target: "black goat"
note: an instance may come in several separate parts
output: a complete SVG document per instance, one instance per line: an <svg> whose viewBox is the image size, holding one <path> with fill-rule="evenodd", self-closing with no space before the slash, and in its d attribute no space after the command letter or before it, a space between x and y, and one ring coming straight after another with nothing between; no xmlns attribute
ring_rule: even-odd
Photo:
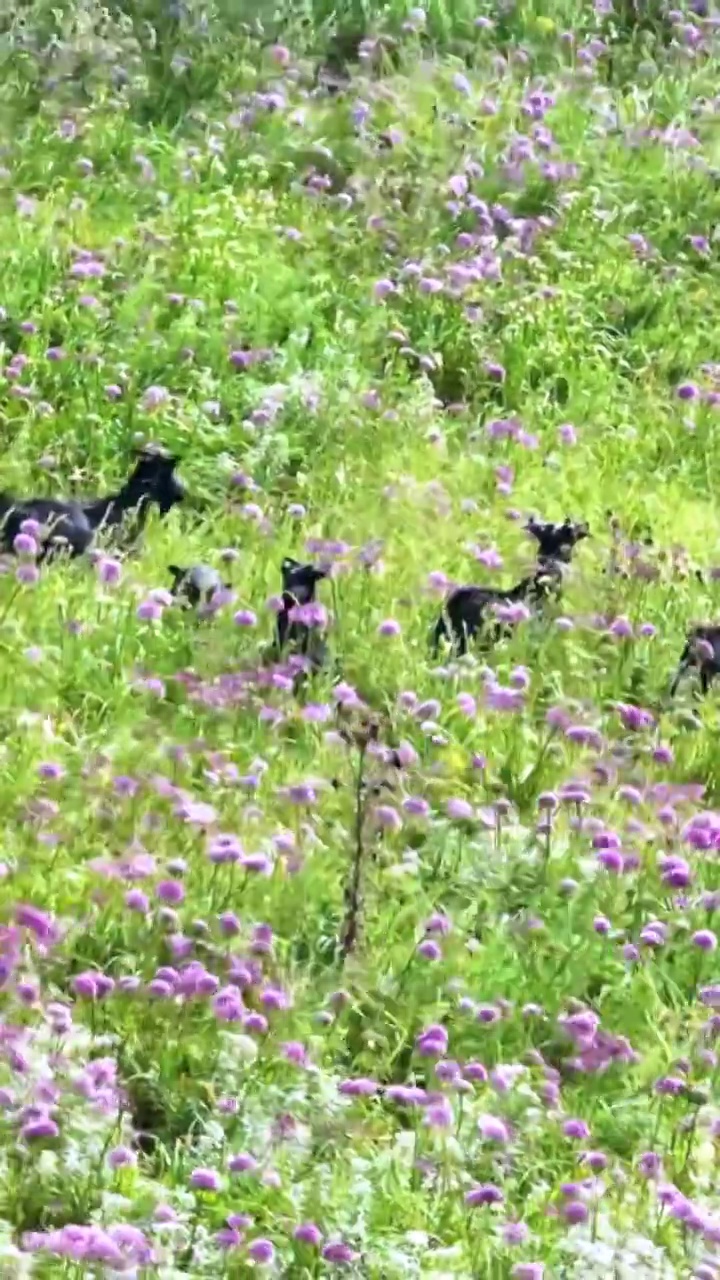
<svg viewBox="0 0 720 1280"><path fill-rule="evenodd" d="M25 521L34 521L40 528L35 540L38 547L37 562L41 563L63 551L69 553L73 558L84 553L92 543L93 532L87 517L79 504L69 500L38 498L18 499L6 492L0 492L0 550L6 553L13 552L15 540Z"/></svg>
<svg viewBox="0 0 720 1280"><path fill-rule="evenodd" d="M707 694L712 680L720 671L720 625L701 625L693 628L689 634L674 678L670 690L670 697L674 696L682 678L690 669L698 670L702 694Z"/></svg>
<svg viewBox="0 0 720 1280"><path fill-rule="evenodd" d="M146 447L138 451L136 465L123 486L115 493L91 500L82 501L81 505L92 529L97 532L118 526L129 511L137 514L137 532L141 530L145 523L150 505L155 503L162 517L185 498L185 487L175 474L179 461L177 457L157 448Z"/></svg>
<svg viewBox="0 0 720 1280"><path fill-rule="evenodd" d="M215 594L224 589L231 590L231 584L223 581L218 571L210 566L200 564L185 568L175 565L169 565L168 570L173 578L172 595L176 597L183 597L191 607L195 607L201 603L209 603Z"/></svg>
<svg viewBox="0 0 720 1280"><path fill-rule="evenodd" d="M328 571L309 564L304 564L287 557L281 564L282 586L282 606L277 616L276 627L276 651L278 655L288 648L308 659L312 667L319 668L325 663L326 647L315 616L321 610L315 600L316 584L328 576Z"/></svg>
<svg viewBox="0 0 720 1280"><path fill-rule="evenodd" d="M437 655L441 641L445 638L459 655L467 653L469 639L473 639L484 629L490 644L500 639L512 624L509 619L503 619L502 613L514 604L524 604L534 611L550 598L560 596L563 572L562 565L570 562L575 544L590 534L586 523L574 523L568 518L563 524L539 523L532 516L525 527L538 542L538 560L534 573L506 590L473 586L459 587L451 593L434 628L431 641L433 656Z"/></svg>
<svg viewBox="0 0 720 1280"><path fill-rule="evenodd" d="M505 590L470 586L457 588L449 597L433 631L432 642L432 656L437 656L441 640L447 639L459 656L467 653L468 641L475 638L481 630L485 630L489 643L495 643L509 630L510 622L494 616L515 604L525 604L530 608L537 607L550 596L558 595L563 573L558 561L539 562L534 574Z"/></svg>

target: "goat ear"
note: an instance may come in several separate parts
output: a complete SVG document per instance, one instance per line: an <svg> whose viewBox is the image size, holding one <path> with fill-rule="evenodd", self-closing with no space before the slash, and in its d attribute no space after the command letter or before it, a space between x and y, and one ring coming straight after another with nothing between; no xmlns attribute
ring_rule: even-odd
<svg viewBox="0 0 720 1280"><path fill-rule="evenodd" d="M182 578L187 573L186 569L170 563L167 567L169 573L177 579Z"/></svg>
<svg viewBox="0 0 720 1280"><path fill-rule="evenodd" d="M288 573L300 567L299 562L287 556L281 563L280 568L282 573Z"/></svg>

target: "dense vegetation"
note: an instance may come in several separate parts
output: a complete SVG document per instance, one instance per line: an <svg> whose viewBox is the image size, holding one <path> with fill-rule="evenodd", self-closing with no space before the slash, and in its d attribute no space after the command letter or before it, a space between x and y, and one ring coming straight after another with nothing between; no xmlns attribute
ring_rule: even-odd
<svg viewBox="0 0 720 1280"><path fill-rule="evenodd" d="M0 1271L3 1276L354 1276L369 1280L720 1276L717 939L720 760L716 701L666 693L690 623L713 617L717 593L720 376L718 22L704 7L611 0L405 6L310 2L270 16L265 5L34 3L0 19L1 486L19 494L94 494L120 483L137 444L157 440L178 455L190 496L164 523L152 518L139 547L42 567L9 559L0 584L0 808L4 829L0 942ZM510 584L527 572L533 552L523 528L529 514L589 521L557 605L523 621L494 649L430 657L428 636L451 583ZM284 556L334 564L317 593L328 617L328 666L300 688L268 655ZM172 603L168 563L216 565L233 590L208 617Z"/></svg>

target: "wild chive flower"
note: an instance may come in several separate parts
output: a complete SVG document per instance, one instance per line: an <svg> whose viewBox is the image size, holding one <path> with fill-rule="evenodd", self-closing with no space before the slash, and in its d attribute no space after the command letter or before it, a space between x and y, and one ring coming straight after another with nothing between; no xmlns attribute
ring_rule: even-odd
<svg viewBox="0 0 720 1280"><path fill-rule="evenodd" d="M219 833L210 838L207 851L209 861L217 865L239 862L243 855L243 849L239 838L233 835L224 833Z"/></svg>
<svg viewBox="0 0 720 1280"><path fill-rule="evenodd" d="M504 712L510 712L522 710L525 700L523 695L524 691L502 686L492 682L485 687L485 701L488 709Z"/></svg>
<svg viewBox="0 0 720 1280"><path fill-rule="evenodd" d="M157 897L164 902L176 905L184 901L185 895L185 890L183 885L178 881L173 879L161 881L156 888Z"/></svg>
<svg viewBox="0 0 720 1280"><path fill-rule="evenodd" d="M385 1099L400 1106L415 1107L423 1107L428 1101L427 1092L419 1086L401 1085L390 1085L385 1090Z"/></svg>
<svg viewBox="0 0 720 1280"><path fill-rule="evenodd" d="M411 817L418 818L427 818L430 813L430 805L424 798L411 796L405 798L402 803L402 808L405 813Z"/></svg>
<svg viewBox="0 0 720 1280"><path fill-rule="evenodd" d="M441 936L446 936L451 932L452 926L451 922L448 916L441 912L435 912L425 921L424 928L426 933L431 934L435 933Z"/></svg>
<svg viewBox="0 0 720 1280"><path fill-rule="evenodd" d="M584 1140L590 1137L590 1129L586 1122L581 1119L575 1118L570 1118L563 1123L562 1130L565 1136L574 1140Z"/></svg>
<svg viewBox="0 0 720 1280"><path fill-rule="evenodd" d="M500 1010L496 1005L482 1004L476 1008L476 1020L484 1025L491 1025L501 1019L502 1015Z"/></svg>
<svg viewBox="0 0 720 1280"><path fill-rule="evenodd" d="M118 560L105 556L101 556L96 563L96 567L99 579L105 586L115 586L121 581L122 575L122 565Z"/></svg>
<svg viewBox="0 0 720 1280"><path fill-rule="evenodd" d="M582 1201L576 1200L571 1200L562 1206L561 1213L565 1220L570 1225L577 1225L586 1222L589 1216L589 1211L587 1206Z"/></svg>
<svg viewBox="0 0 720 1280"><path fill-rule="evenodd" d="M274 1262L275 1256L275 1248L271 1241L265 1238L257 1238L248 1244L248 1255L254 1262L261 1266L270 1265Z"/></svg>
<svg viewBox="0 0 720 1280"><path fill-rule="evenodd" d="M454 88L463 95L470 95L472 91L472 87L467 77L458 71L453 77L452 83Z"/></svg>
<svg viewBox="0 0 720 1280"><path fill-rule="evenodd" d="M288 1062L298 1066L306 1066L308 1061L307 1048L300 1042L296 1041L284 1042L280 1047L282 1055Z"/></svg>
<svg viewBox="0 0 720 1280"><path fill-rule="evenodd" d="M380 1087L378 1083L368 1078L358 1077L358 1078L341 1081L338 1087L338 1092L344 1096L355 1097L371 1097L378 1093Z"/></svg>
<svg viewBox="0 0 720 1280"><path fill-rule="evenodd" d="M486 1183L488 1184L480 1184L470 1189L465 1195L465 1203L470 1207L485 1206L499 1204L503 1203L504 1197L502 1191L494 1184Z"/></svg>
<svg viewBox="0 0 720 1280"><path fill-rule="evenodd" d="M447 801L446 808L447 817L452 821L463 822L471 822L475 816L472 804L460 797L453 797Z"/></svg>
<svg viewBox="0 0 720 1280"><path fill-rule="evenodd" d="M477 1123L481 1136L484 1140L498 1143L505 1145L509 1140L510 1135L506 1124L498 1117L486 1114L480 1116Z"/></svg>
<svg viewBox="0 0 720 1280"><path fill-rule="evenodd" d="M470 1061L463 1068L463 1074L465 1079L475 1083L486 1084L489 1078L486 1067L482 1063Z"/></svg>
<svg viewBox="0 0 720 1280"><path fill-rule="evenodd" d="M50 761L40 763L37 767L37 773L40 778L47 781L62 779L65 775L65 770L59 763Z"/></svg>
<svg viewBox="0 0 720 1280"><path fill-rule="evenodd" d="M698 948L703 951L709 952L717 949L717 938L714 932L708 929L702 929L695 932L692 936L692 943Z"/></svg>
<svg viewBox="0 0 720 1280"><path fill-rule="evenodd" d="M38 553L38 545L34 537L30 534L26 532L19 532L13 540L13 549L17 555L22 556L35 557Z"/></svg>
<svg viewBox="0 0 720 1280"><path fill-rule="evenodd" d="M170 394L167 388L157 385L152 385L143 393L142 402L142 407L147 411L152 411L166 404L169 400Z"/></svg>
<svg viewBox="0 0 720 1280"><path fill-rule="evenodd" d="M228 1159L228 1171L234 1174L254 1174L258 1171L259 1167L258 1161L249 1153L243 1152L234 1154Z"/></svg>
<svg viewBox="0 0 720 1280"><path fill-rule="evenodd" d="M215 1016L220 1022L242 1022L245 1011L241 992L236 986L230 985L217 992L212 1001L212 1009Z"/></svg>
<svg viewBox="0 0 720 1280"><path fill-rule="evenodd" d="M52 1140L59 1137L60 1129L56 1122L48 1115L41 1115L26 1122L20 1129L20 1137L27 1142L35 1142Z"/></svg>
<svg viewBox="0 0 720 1280"><path fill-rule="evenodd" d="M108 1164L111 1168L115 1169L123 1167L131 1167L137 1164L137 1156L131 1149L125 1146L118 1146L113 1148L108 1152L107 1159Z"/></svg>
<svg viewBox="0 0 720 1280"><path fill-rule="evenodd" d="M376 825L383 830L394 832L401 830L402 826L402 819L398 811L391 806L387 805L377 805L373 811L373 818Z"/></svg>
<svg viewBox="0 0 720 1280"><path fill-rule="evenodd" d="M306 1222L298 1225L293 1232L293 1238L302 1244L308 1245L313 1248L318 1248L322 1241L322 1234L316 1224L310 1222Z"/></svg>
<svg viewBox="0 0 720 1280"><path fill-rule="evenodd" d="M340 1241L334 1241L326 1244L322 1250L322 1258L328 1262L338 1264L350 1264L358 1258L359 1254L350 1247L347 1243Z"/></svg>
<svg viewBox="0 0 720 1280"><path fill-rule="evenodd" d="M137 620L154 622L161 620L163 613L163 609L160 604L150 599L146 599L139 604L136 611Z"/></svg>
<svg viewBox="0 0 720 1280"><path fill-rule="evenodd" d="M146 915L149 910L149 899L140 889L130 889L125 896L125 903L128 908Z"/></svg>
<svg viewBox="0 0 720 1280"><path fill-rule="evenodd" d="M217 1192L221 1189L222 1181L219 1173L215 1170L207 1168L199 1167L193 1170L190 1175L189 1184L192 1189L210 1192Z"/></svg>
<svg viewBox="0 0 720 1280"><path fill-rule="evenodd" d="M508 1246L513 1246L525 1243L529 1237L529 1230L525 1223L514 1221L508 1221L503 1225L502 1232L502 1239L504 1244Z"/></svg>
<svg viewBox="0 0 720 1280"><path fill-rule="evenodd" d="M601 1172L607 1168L608 1162L607 1156L603 1152L597 1151L584 1151L580 1157L580 1162L587 1165L595 1174Z"/></svg>
<svg viewBox="0 0 720 1280"><path fill-rule="evenodd" d="M100 990L100 985L99 980L101 976L98 972L86 971L75 976L72 981L72 988L76 995L82 998L93 999L98 997Z"/></svg>
<svg viewBox="0 0 720 1280"><path fill-rule="evenodd" d="M426 938L419 943L416 949L417 954L422 958L431 961L439 961L442 957L442 950L438 943L432 939Z"/></svg>
<svg viewBox="0 0 720 1280"><path fill-rule="evenodd" d="M671 855L661 861L661 878L664 884L672 888L678 889L685 888L692 882L693 876L692 870L686 860L676 855Z"/></svg>
<svg viewBox="0 0 720 1280"><path fill-rule="evenodd" d="M655 718L650 712L640 707L631 704L617 703L617 710L624 727L632 732L636 732L653 727L655 723Z"/></svg>
<svg viewBox="0 0 720 1280"><path fill-rule="evenodd" d="M416 1036L415 1050L423 1056L436 1057L441 1057L447 1052L448 1044L448 1034L446 1028L440 1024L432 1024Z"/></svg>

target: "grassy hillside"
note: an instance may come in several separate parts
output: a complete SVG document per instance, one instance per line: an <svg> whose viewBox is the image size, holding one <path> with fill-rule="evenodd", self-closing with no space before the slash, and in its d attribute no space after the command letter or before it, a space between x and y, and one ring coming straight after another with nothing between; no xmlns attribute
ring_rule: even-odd
<svg viewBox="0 0 720 1280"><path fill-rule="evenodd" d="M35 571L8 558L0 583L0 875L0 1273L4 1276L353 1277L363 1280L715 1279L719 1274L717 1055L720 772L717 699L667 693L690 624L717 616L720 375L719 21L700 4L571 3L330 5L80 4L57 8L39 0L0 18L0 487L21 495L94 495L122 483L137 445L158 441L178 455L189 498L163 522L152 516L140 545ZM453 583L510 586L532 570L528 515L589 521L557 603L517 624L496 647L431 657L427 638ZM300 689L269 653L284 557L333 565L317 596L327 612L328 665ZM168 564L217 566L232 589L204 618L171 602Z"/></svg>

